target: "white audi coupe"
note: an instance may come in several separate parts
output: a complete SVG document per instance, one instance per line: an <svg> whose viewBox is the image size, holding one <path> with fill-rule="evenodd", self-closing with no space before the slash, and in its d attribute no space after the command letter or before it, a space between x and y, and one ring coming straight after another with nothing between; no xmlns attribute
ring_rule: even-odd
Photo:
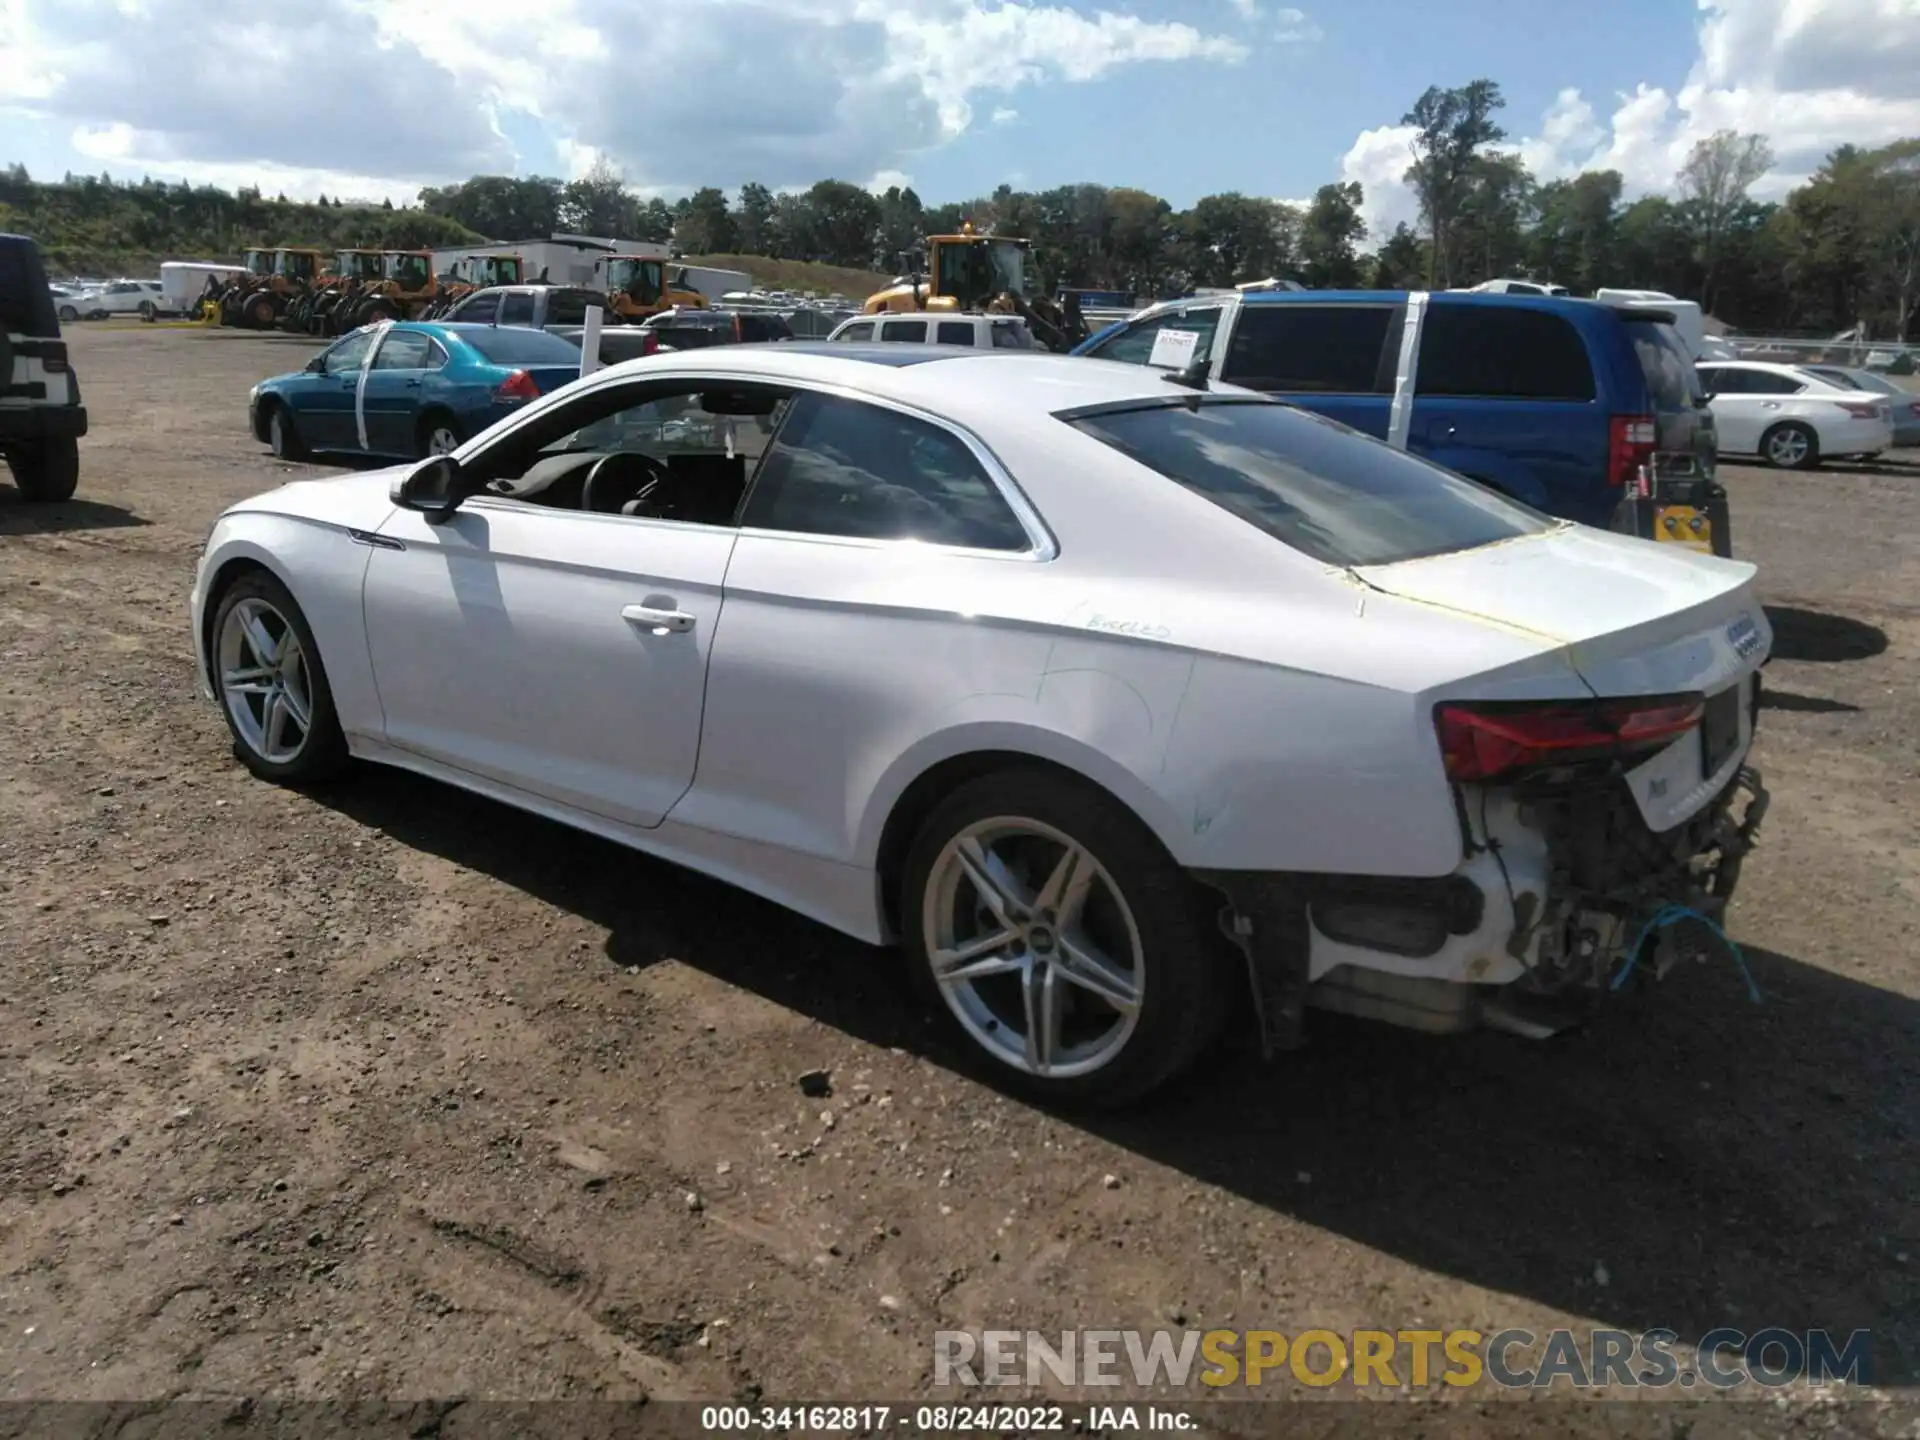
<svg viewBox="0 0 1920 1440"><path fill-rule="evenodd" d="M1194 377L1086 359L905 345L742 345L634 360L565 385L446 454L395 470L295 481L227 510L201 556L191 604L194 650L246 766L274 782L319 783L356 759L414 770L723 879L865 941L900 944L912 975L1002 1077L1059 1100L1115 1104L1143 1095L1194 1059L1235 1009L1252 1013L1269 1050L1295 1044L1312 1005L1442 1032L1484 1023L1538 1035L1576 1021L1622 980L1704 952L1766 805L1748 755L1770 634L1750 566L1555 521L1317 415Z"/></svg>

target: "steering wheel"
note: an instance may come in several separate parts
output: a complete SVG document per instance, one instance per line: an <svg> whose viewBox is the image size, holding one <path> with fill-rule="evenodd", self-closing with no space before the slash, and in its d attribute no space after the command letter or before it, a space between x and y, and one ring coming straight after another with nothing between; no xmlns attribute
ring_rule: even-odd
<svg viewBox="0 0 1920 1440"><path fill-rule="evenodd" d="M591 513L623 514L627 506L648 496L667 479L667 469L661 462L641 452L621 450L603 456L588 469L581 493L580 510Z"/></svg>

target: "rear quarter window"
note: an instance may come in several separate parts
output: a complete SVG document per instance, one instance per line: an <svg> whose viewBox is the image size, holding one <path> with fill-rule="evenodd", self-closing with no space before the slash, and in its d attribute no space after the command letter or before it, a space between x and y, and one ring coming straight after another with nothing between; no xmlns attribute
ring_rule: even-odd
<svg viewBox="0 0 1920 1440"><path fill-rule="evenodd" d="M1222 378L1228 382L1270 392L1358 394L1391 393L1391 370L1384 352L1397 310L1386 305L1348 306L1273 303L1244 305L1231 337Z"/></svg>
<svg viewBox="0 0 1920 1440"><path fill-rule="evenodd" d="M1193 408L1179 403L1066 417L1070 424L1314 560L1343 567L1377 565L1463 550L1546 531L1556 523L1434 464L1384 445L1314 413L1272 403L1214 403Z"/></svg>
<svg viewBox="0 0 1920 1440"><path fill-rule="evenodd" d="M1626 328L1650 394L1657 408L1663 410L1687 409L1704 400L1704 387L1684 343L1672 326L1661 322L1626 322Z"/></svg>
<svg viewBox="0 0 1920 1440"><path fill-rule="evenodd" d="M1565 317L1542 310L1503 306L1435 303L1425 317L1417 369L1416 395L1530 400L1591 401L1597 396L1594 375L1583 337Z"/></svg>

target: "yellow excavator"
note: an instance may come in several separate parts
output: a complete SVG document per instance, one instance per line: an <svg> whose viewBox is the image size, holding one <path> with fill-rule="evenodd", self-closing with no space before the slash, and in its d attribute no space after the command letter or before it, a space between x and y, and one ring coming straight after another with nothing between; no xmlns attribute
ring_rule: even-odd
<svg viewBox="0 0 1920 1440"><path fill-rule="evenodd" d="M868 298L863 308L867 314L931 311L1016 314L1026 319L1035 339L1051 351L1066 352L1089 333L1075 306L1062 310L1045 299L1029 296L1026 276L1031 240L979 233L969 221L955 234L927 237L923 251L908 256L909 274Z"/></svg>
<svg viewBox="0 0 1920 1440"><path fill-rule="evenodd" d="M657 258L611 254L603 259L610 310L623 321L632 322L673 308L710 309L706 296L685 282L683 272L667 275L665 262Z"/></svg>

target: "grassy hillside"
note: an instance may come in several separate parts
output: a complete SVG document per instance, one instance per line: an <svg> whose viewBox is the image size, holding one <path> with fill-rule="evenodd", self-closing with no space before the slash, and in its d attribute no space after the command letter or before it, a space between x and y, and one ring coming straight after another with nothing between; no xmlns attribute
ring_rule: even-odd
<svg viewBox="0 0 1920 1440"><path fill-rule="evenodd" d="M472 243L480 238L455 221L414 208L306 203L267 198L252 190L231 194L210 188L147 182L120 185L93 176L53 184L32 181L16 171L0 170L0 231L17 231L37 238L53 275L155 274L162 259L236 260L246 248L265 245L310 246L328 251L340 248L440 248Z"/></svg>
<svg viewBox="0 0 1920 1440"><path fill-rule="evenodd" d="M685 263L748 272L758 284L771 289L841 293L851 298L862 299L889 283L893 277L866 271L810 262L774 259L755 255L722 254L686 257Z"/></svg>

